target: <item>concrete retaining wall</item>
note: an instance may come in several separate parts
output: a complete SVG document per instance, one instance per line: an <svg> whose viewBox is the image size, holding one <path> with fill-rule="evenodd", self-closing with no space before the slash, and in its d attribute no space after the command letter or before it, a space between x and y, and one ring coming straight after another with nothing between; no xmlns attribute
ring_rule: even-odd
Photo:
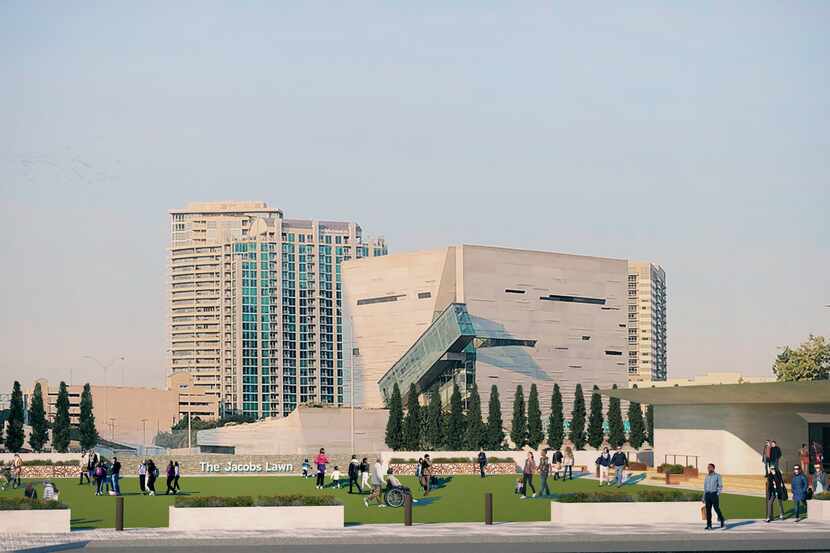
<svg viewBox="0 0 830 553"><path fill-rule="evenodd" d="M286 507L237 507L183 508L169 507L169 529L174 530L190 531L195 530L259 530L321 528L342 528L344 524L344 506L334 506Z"/></svg>
<svg viewBox="0 0 830 553"><path fill-rule="evenodd" d="M579 525L595 525L599 519L605 524L615 524L624 525L639 524L645 521L656 521L668 523L689 523L699 524L701 520L700 509L702 502L694 501L690 502L641 502L619 503L569 503L551 502L551 522L556 524Z"/></svg>
<svg viewBox="0 0 830 553"><path fill-rule="evenodd" d="M478 464L466 463L436 463L432 465L433 475L437 476L448 475L453 475L480 474ZM514 463L492 463L485 466L485 474L495 475L500 474L516 474L518 466ZM412 476L416 474L416 470L417 464L398 464L394 463L389 465L395 474Z"/></svg>
<svg viewBox="0 0 830 553"><path fill-rule="evenodd" d="M19 534L34 533L70 533L71 509L55 509L53 510L32 510L4 511L0 512L0 534L7 533Z"/></svg>

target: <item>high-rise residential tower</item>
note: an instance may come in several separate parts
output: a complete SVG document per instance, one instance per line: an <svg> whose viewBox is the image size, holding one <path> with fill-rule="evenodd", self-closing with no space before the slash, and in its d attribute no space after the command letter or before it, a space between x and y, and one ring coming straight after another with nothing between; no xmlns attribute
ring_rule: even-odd
<svg viewBox="0 0 830 553"><path fill-rule="evenodd" d="M344 360L340 262L353 258L386 255L384 239L363 241L361 228L355 223L284 219L282 212L262 202L224 202L220 203L190 203L186 208L171 210L170 282L170 372L190 372L193 386L217 396L223 413L236 413L258 417L285 416L302 403L342 404Z"/></svg>
<svg viewBox="0 0 830 553"><path fill-rule="evenodd" d="M654 263L629 261L628 266L628 371L630 382L657 381L667 380L666 278L664 270Z"/></svg>

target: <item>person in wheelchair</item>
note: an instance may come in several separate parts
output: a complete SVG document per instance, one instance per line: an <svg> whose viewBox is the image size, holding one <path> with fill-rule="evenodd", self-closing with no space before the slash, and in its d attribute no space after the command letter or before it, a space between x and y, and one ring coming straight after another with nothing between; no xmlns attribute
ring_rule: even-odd
<svg viewBox="0 0 830 553"><path fill-rule="evenodd" d="M387 505L391 507L401 507L404 503L406 495L412 497L410 488L403 486L399 479L394 475L391 466L387 471L387 484L384 497L384 500ZM412 498L413 503L417 503L419 500Z"/></svg>

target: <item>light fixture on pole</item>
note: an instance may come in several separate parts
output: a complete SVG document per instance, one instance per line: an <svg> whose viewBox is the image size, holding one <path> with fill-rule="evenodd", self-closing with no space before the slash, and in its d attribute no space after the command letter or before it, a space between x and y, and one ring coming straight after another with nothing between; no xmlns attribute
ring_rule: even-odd
<svg viewBox="0 0 830 553"><path fill-rule="evenodd" d="M103 363L98 359L91 355L84 355L83 358L92 360L102 368L104 372L104 383L107 389L105 393L105 405L106 413L109 414L108 403L109 396L107 372L113 365L119 361L124 361L126 357L122 356L118 356L114 358L107 363Z"/></svg>

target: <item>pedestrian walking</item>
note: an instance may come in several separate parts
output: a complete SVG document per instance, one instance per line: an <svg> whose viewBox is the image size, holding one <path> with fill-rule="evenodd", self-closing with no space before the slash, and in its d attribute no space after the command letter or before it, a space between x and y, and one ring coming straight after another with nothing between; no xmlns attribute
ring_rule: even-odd
<svg viewBox="0 0 830 553"><path fill-rule="evenodd" d="M173 483L175 475L175 469L172 459L168 464L166 471L166 490L165 495L175 494L175 490L173 486Z"/></svg>
<svg viewBox="0 0 830 553"><path fill-rule="evenodd" d="M558 480L562 472L562 465L564 458L564 456L561 450L557 448L552 455L552 468L554 471L554 480Z"/></svg>
<svg viewBox="0 0 830 553"><path fill-rule="evenodd" d="M485 469L488 463L486 454L482 448L478 455L478 462L480 474L480 478L485 478Z"/></svg>
<svg viewBox="0 0 830 553"><path fill-rule="evenodd" d="M827 478L822 466L823 465L818 464L814 464L814 474L813 485L814 495L822 493L828 491Z"/></svg>
<svg viewBox="0 0 830 553"><path fill-rule="evenodd" d="M103 462L99 462L94 470L94 476L96 484L96 496L104 495L104 482L107 476L106 468Z"/></svg>
<svg viewBox="0 0 830 553"><path fill-rule="evenodd" d="M432 463L429 454L426 454L421 462L421 472L420 479L421 485L424 491L424 497L428 496L431 488L432 468Z"/></svg>
<svg viewBox="0 0 830 553"><path fill-rule="evenodd" d="M110 477L112 484L112 489L115 495L121 495L120 488L120 476L121 464L118 460L117 457L113 457L113 462L111 467L111 471Z"/></svg>
<svg viewBox="0 0 830 553"><path fill-rule="evenodd" d="M90 485L92 485L92 480L94 477L94 473L98 463L98 457L96 452L90 451L87 457L87 480Z"/></svg>
<svg viewBox="0 0 830 553"><path fill-rule="evenodd" d="M548 479L550 468L550 463L547 455L548 451L546 448L540 458L538 469L540 477L540 482L541 482L539 495L543 497L551 494L548 486Z"/></svg>
<svg viewBox="0 0 830 553"><path fill-rule="evenodd" d="M607 447L605 447L600 455L596 460L599 471L599 485L601 486L604 484L610 486L609 475L609 468L611 464L611 456Z"/></svg>
<svg viewBox="0 0 830 553"><path fill-rule="evenodd" d="M360 490L362 494L364 489L369 489L369 473L370 469L368 460L365 456L361 461L359 466L360 474Z"/></svg>
<svg viewBox="0 0 830 553"><path fill-rule="evenodd" d="M611 464L615 470L615 482L617 487L621 487L624 482L624 470L628 463L628 460L626 456L623 452L621 446L618 446L614 454L611 459Z"/></svg>
<svg viewBox="0 0 830 553"><path fill-rule="evenodd" d="M309 459L305 458L302 464L302 478L307 478L311 475L309 473L310 469L310 466Z"/></svg>
<svg viewBox="0 0 830 553"><path fill-rule="evenodd" d="M810 464L810 451L806 443L802 443L801 447L799 450L799 462L801 469L801 473L805 475L809 474Z"/></svg>
<svg viewBox="0 0 830 553"><path fill-rule="evenodd" d="M776 470L780 470L779 465L782 453L780 448L775 440L771 440L770 454L769 461L770 468L775 468Z"/></svg>
<svg viewBox="0 0 830 553"><path fill-rule="evenodd" d="M325 477L326 467L329 461L324 448L321 448L318 455L315 457L314 462L316 469L316 485L317 489L323 489L325 485Z"/></svg>
<svg viewBox="0 0 830 553"><path fill-rule="evenodd" d="M146 492L147 461L145 460L140 462L138 469L139 487L142 494Z"/></svg>
<svg viewBox="0 0 830 553"><path fill-rule="evenodd" d="M148 491L148 495L153 496L155 495L155 483L159 475L159 470L156 466L152 459L147 460L147 480L146 484Z"/></svg>
<svg viewBox="0 0 830 553"><path fill-rule="evenodd" d="M771 442L768 438L765 442L762 452L762 460L764 467L765 474L769 473L770 462Z"/></svg>
<svg viewBox="0 0 830 553"><path fill-rule="evenodd" d="M533 492L532 498L536 498L536 490L533 481L533 475L536 470L536 465L533 452L529 451L523 467L523 484L524 492L521 498L526 500L527 496L528 486Z"/></svg>
<svg viewBox="0 0 830 553"><path fill-rule="evenodd" d="M370 501L376 500L378 504L378 507L385 507L382 491L384 483L384 473L380 458L378 457L373 466L371 472L371 484L372 490L370 495L364 499L364 505L368 507Z"/></svg>
<svg viewBox="0 0 830 553"><path fill-rule="evenodd" d="M806 476L802 473L800 465L795 465L793 468L793 474L791 484L791 488L793 499L795 506L795 523L799 522L801 520L802 506L804 507L804 514L806 514L806 505L808 485Z"/></svg>
<svg viewBox="0 0 830 553"><path fill-rule="evenodd" d="M721 528L724 528L726 520L720 509L719 502L719 497L723 489L722 477L715 471L715 465L711 463L707 467L708 473L704 481L704 498L706 517L706 530L712 530L712 510L714 509L719 521Z"/></svg>
<svg viewBox="0 0 830 553"><path fill-rule="evenodd" d="M563 459L564 472L562 477L563 481L568 478L573 480L573 468L575 460L573 452L570 446L566 446L565 449Z"/></svg>
<svg viewBox="0 0 830 553"><path fill-rule="evenodd" d="M20 486L21 484L22 469L23 463L22 459L18 453L15 453L13 457L12 466L12 474L13 480L12 485L16 488Z"/></svg>
<svg viewBox="0 0 830 553"><path fill-rule="evenodd" d="M776 500L779 506L779 514L778 518L784 520L784 503L787 499L787 491L780 471L772 469L767 472L766 480L767 517L766 522L771 522L774 517L774 509Z"/></svg>
<svg viewBox="0 0 830 553"><path fill-rule="evenodd" d="M177 460L174 464L174 484L173 486L175 493L179 493L181 489L179 482L181 474L180 466Z"/></svg>
<svg viewBox="0 0 830 553"><path fill-rule="evenodd" d="M88 478L87 479L87 483L90 483L88 471L88 452L83 451L80 458L79 463L79 485L84 485L84 477Z"/></svg>
<svg viewBox="0 0 830 553"><path fill-rule="evenodd" d="M360 484L358 480L360 472L360 462L357 460L356 455L352 455L348 468L349 488L349 494L353 494L353 488L357 487L359 493L363 492L362 491Z"/></svg>

